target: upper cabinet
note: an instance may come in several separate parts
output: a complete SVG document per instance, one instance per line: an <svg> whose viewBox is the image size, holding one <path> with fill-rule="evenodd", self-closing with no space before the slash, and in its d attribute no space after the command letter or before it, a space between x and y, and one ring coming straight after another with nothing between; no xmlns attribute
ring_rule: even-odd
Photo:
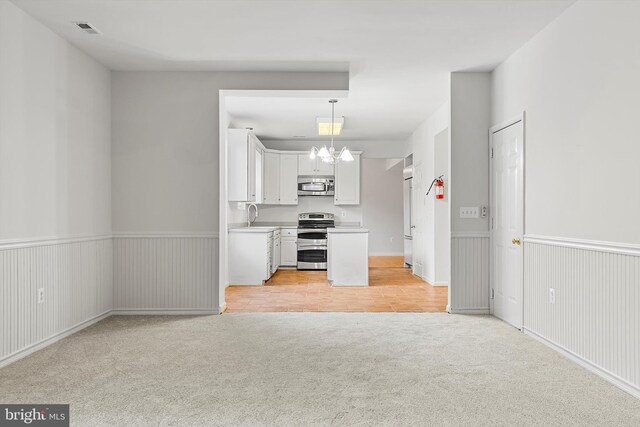
<svg viewBox="0 0 640 427"><path fill-rule="evenodd" d="M298 157L298 173L300 176L319 175L334 175L334 169L333 165L324 162L318 157L311 159L308 154L299 154Z"/></svg>
<svg viewBox="0 0 640 427"><path fill-rule="evenodd" d="M276 205L298 205L298 176L335 176L335 192L334 201L335 205L356 205L360 203L360 152L353 154L354 162L340 162L334 166L324 162L320 158L310 159L308 154L299 152L288 152L266 149L252 131L245 129L229 129L227 134L228 150L228 200L234 202L249 202Z"/></svg>
<svg viewBox="0 0 640 427"><path fill-rule="evenodd" d="M356 205L360 204L360 154L353 154L354 161L350 162L341 161L335 165L335 188L334 205Z"/></svg>
<svg viewBox="0 0 640 427"><path fill-rule="evenodd" d="M264 147L253 133L245 129L229 129L227 134L228 148L227 146L228 158L228 201L253 202L262 203L263 198L262 193L262 181L263 177L262 168L262 158Z"/></svg>
<svg viewBox="0 0 640 427"><path fill-rule="evenodd" d="M297 183L298 171L298 154L280 154L279 198L279 204L284 205L297 205L298 203Z"/></svg>
<svg viewBox="0 0 640 427"><path fill-rule="evenodd" d="M264 155L264 173L263 204L279 204L280 194L280 165L281 157L279 153L265 152Z"/></svg>

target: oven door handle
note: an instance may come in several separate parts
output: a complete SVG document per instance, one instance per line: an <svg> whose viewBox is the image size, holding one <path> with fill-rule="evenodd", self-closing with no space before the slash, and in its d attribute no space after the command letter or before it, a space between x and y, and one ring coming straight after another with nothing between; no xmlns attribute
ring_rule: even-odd
<svg viewBox="0 0 640 427"><path fill-rule="evenodd" d="M327 246L298 246L298 251L303 251L318 250L322 250L326 251L327 250Z"/></svg>

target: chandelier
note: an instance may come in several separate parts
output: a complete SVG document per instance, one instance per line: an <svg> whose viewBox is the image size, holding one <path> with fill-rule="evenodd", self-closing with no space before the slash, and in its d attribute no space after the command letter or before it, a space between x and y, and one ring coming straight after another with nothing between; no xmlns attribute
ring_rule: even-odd
<svg viewBox="0 0 640 427"><path fill-rule="evenodd" d="M331 105L331 120L330 127L331 143L329 148L325 144L319 149L314 146L312 147L309 155L310 159L314 159L318 156L324 163L335 164L344 161L349 162L354 160L354 158L349 150L345 145L337 154L334 145L334 135L335 113L335 104L339 101L336 99L330 99L329 102Z"/></svg>

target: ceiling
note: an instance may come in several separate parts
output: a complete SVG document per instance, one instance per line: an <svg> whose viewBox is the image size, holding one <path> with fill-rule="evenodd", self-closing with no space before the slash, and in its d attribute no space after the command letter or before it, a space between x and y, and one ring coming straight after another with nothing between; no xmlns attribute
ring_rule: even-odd
<svg viewBox="0 0 640 427"><path fill-rule="evenodd" d="M219 0L211 1L179 0L147 1L125 0L11 0L18 6L60 35L113 70L205 70L350 71L349 99L338 105L338 115L346 115L345 138L404 139L430 114L448 100L448 72L491 70L550 22L571 4L572 0L383 1L339 0ZM271 114L275 118L286 117L291 127L280 132L271 127L268 134L278 138L309 133L307 126L320 113L324 115L329 109L317 100L303 100L294 106L284 102L267 105L257 103L241 112L246 116ZM101 31L103 35L88 35L73 25L72 21L88 21Z"/></svg>

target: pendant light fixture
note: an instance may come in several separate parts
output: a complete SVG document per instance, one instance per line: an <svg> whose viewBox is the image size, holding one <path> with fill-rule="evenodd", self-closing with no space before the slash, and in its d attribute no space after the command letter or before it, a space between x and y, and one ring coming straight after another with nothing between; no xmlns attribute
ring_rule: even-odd
<svg viewBox="0 0 640 427"><path fill-rule="evenodd" d="M349 162L355 160L347 147L342 148L339 153L336 153L334 146L334 127L336 123L335 118L335 104L339 101L336 99L330 99L329 102L331 105L331 121L330 128L331 144L329 148L325 145L324 145L319 149L315 146L311 149L309 157L312 159L319 157L324 163L335 164L341 161Z"/></svg>

